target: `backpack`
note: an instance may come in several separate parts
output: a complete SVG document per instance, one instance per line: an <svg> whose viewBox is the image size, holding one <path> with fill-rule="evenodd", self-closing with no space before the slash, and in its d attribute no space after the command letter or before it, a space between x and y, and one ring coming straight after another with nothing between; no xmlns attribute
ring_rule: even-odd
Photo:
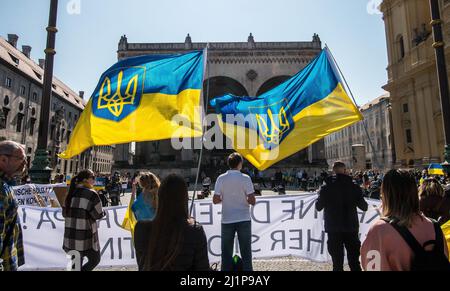
<svg viewBox="0 0 450 291"><path fill-rule="evenodd" d="M450 263L445 255L444 250L443 233L438 223L432 220L435 231L435 240L432 240L425 242L422 247L420 244L406 227L398 225L396 219L383 219L391 225L402 237L412 250L414 254L411 266L411 271L450 271ZM434 245L434 248L430 251L424 249L429 245Z"/></svg>

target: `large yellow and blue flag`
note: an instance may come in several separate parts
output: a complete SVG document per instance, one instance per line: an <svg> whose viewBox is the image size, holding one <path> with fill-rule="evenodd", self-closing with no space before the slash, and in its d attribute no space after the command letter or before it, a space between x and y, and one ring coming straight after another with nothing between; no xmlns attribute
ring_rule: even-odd
<svg viewBox="0 0 450 291"><path fill-rule="evenodd" d="M108 145L175 138L183 138L198 137L202 136L201 95L204 66L203 51L195 51L190 53L174 55L149 55L130 58L120 61L107 70L101 77L97 86L74 129L67 148L59 157L68 159L95 145Z"/></svg>
<svg viewBox="0 0 450 291"><path fill-rule="evenodd" d="M227 95L213 99L210 103L215 108L222 131L230 139L234 149L242 155L259 170L263 170L318 141L328 135L363 119L362 115L345 90L336 66L329 51L326 47L308 66L282 84L258 97L240 97L232 95Z"/></svg>

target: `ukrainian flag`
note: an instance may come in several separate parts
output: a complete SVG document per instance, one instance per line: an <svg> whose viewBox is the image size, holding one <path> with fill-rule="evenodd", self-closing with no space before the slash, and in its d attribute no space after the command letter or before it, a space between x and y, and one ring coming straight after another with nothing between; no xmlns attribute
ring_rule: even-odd
<svg viewBox="0 0 450 291"><path fill-rule="evenodd" d="M131 232L134 241L134 230L137 223L137 220L132 209L132 201L130 201L125 214L124 219L121 226L122 228Z"/></svg>
<svg viewBox="0 0 450 291"><path fill-rule="evenodd" d="M439 175L443 176L445 175L444 172L442 165L435 163L432 164L431 163L428 169L428 174L431 175Z"/></svg>
<svg viewBox="0 0 450 291"><path fill-rule="evenodd" d="M231 95L227 95L211 100L210 104L215 107L220 125L224 134L230 139L234 149L242 155L259 170L263 170L305 148L329 135L363 119L361 114L345 90L329 51L326 47L307 67L274 89L258 97L239 97Z"/></svg>
<svg viewBox="0 0 450 291"><path fill-rule="evenodd" d="M448 222L441 226L444 236L448 246L448 250L450 251L450 221L448 221ZM449 255L449 259L450 261L450 257Z"/></svg>
<svg viewBox="0 0 450 291"><path fill-rule="evenodd" d="M202 137L201 106L201 95L204 65L202 50L190 53L174 55L149 55L131 58L120 61L107 70L101 77L97 86L73 131L66 151L60 154L60 158L69 159L96 145L107 145L177 138Z"/></svg>

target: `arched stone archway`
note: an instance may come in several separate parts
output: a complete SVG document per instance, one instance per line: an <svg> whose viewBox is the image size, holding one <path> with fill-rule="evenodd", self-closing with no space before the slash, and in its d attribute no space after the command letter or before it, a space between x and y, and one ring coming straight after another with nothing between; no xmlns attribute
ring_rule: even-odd
<svg viewBox="0 0 450 291"><path fill-rule="evenodd" d="M238 96L248 96L248 93L246 89L241 83L234 79L229 77L223 76L213 77L208 79L204 81L203 88L203 94L205 102L208 102L214 98L222 96L226 94L232 94ZM215 113L214 109L208 104L207 108L207 113ZM206 98L207 96L208 93L208 98Z"/></svg>
<svg viewBox="0 0 450 291"><path fill-rule="evenodd" d="M224 76L215 76L217 77L212 77L204 81L203 88L205 102L208 102L207 109L207 114L215 113L215 109L208 103L213 99L228 94L232 94L238 96L248 96L248 91L240 82L232 78ZM229 144L227 147L227 140L225 136L222 136L222 149L206 150L204 152L205 157L204 170L206 174L212 177L217 177L220 171L227 169L224 165L220 166L220 162L223 162L229 154L233 152ZM217 173L218 168L222 168ZM206 98L207 94L209 98Z"/></svg>
<svg viewBox="0 0 450 291"><path fill-rule="evenodd" d="M278 76L271 78L262 84L260 88L258 90L256 96L259 96L269 91L277 86L281 84L290 78L290 76L284 75L280 76Z"/></svg>

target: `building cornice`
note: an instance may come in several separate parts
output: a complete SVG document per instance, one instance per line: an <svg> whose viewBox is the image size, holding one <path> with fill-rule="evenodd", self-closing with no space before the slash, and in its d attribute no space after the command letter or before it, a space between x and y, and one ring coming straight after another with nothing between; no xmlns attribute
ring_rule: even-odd
<svg viewBox="0 0 450 291"><path fill-rule="evenodd" d="M322 49L320 42L256 42L251 45L247 42L215 42L211 43L194 43L188 45L185 43L126 43L126 49L119 48L118 52L125 51L176 51L203 50L209 45L208 49L211 51L217 50L222 51L231 50L238 51L279 50L303 50L307 49L320 50Z"/></svg>

